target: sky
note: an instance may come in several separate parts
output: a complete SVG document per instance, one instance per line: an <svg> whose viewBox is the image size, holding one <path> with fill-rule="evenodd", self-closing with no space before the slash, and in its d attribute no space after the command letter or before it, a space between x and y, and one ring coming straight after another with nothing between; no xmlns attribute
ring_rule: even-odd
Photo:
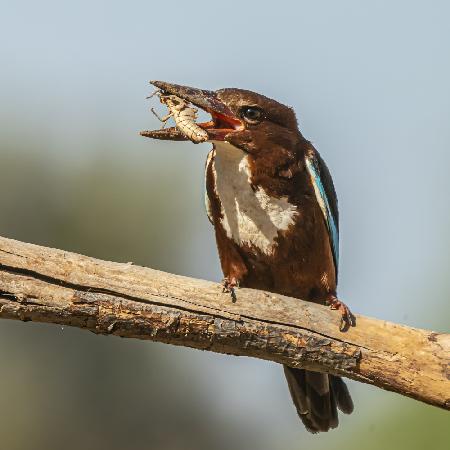
<svg viewBox="0 0 450 450"><path fill-rule="evenodd" d="M141 138L138 131L160 126L149 111L149 80L156 79L208 89L239 87L259 92L294 107L302 134L314 143L332 172L339 199L341 240L339 294L354 312L422 328L449 331L449 244L450 209L448 205L450 153L450 52L449 3L444 1L258 1L198 2L107 1L17 1L0 1L0 102L1 148L6 188L1 204L10 212L0 219L0 234L101 257L133 260L160 269L211 280L221 280L214 237L203 207L203 165L210 144L162 143ZM202 366L202 375L194 371L204 387L206 403L233 423L243 420L271 448L284 448L304 435L288 402L280 368L266 363L160 347L158 351L192 366ZM399 411L397 418L415 402L351 382L360 416L344 419L344 428L356 424L369 431L379 413L361 405L388 406ZM280 416L279 433L264 431L275 418ZM59 221L46 219L42 211L57 210ZM335 433L345 443L349 429ZM417 414L434 418L427 408ZM101 232L95 226L109 218ZM79 332L69 332L75 341Z"/></svg>

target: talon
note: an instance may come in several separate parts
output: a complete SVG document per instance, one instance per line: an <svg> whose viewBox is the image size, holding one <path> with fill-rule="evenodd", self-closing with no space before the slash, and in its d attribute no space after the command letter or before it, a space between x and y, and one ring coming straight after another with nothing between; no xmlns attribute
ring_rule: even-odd
<svg viewBox="0 0 450 450"><path fill-rule="evenodd" d="M342 332L347 331L351 327L356 326L356 318L351 312L347 305L339 300L336 296L330 295L326 301L326 302L330 307L330 309L335 310L339 310L341 313L341 319L339 329Z"/></svg>
<svg viewBox="0 0 450 450"><path fill-rule="evenodd" d="M230 288L230 293L232 300L232 301L234 304L237 300L236 291L235 293L235 288L233 287Z"/></svg>
<svg viewBox="0 0 450 450"><path fill-rule="evenodd" d="M238 300L237 299L235 288L239 288L239 281L234 277L228 278L230 277L225 277L222 282L223 286L222 292L226 293L226 292L230 293L232 300L233 304L234 303Z"/></svg>

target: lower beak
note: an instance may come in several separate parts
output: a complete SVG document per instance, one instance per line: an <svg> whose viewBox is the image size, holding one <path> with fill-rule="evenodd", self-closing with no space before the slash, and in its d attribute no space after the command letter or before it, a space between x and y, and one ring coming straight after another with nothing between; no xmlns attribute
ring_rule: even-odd
<svg viewBox="0 0 450 450"><path fill-rule="evenodd" d="M243 128L243 124L225 104L219 100L215 92L206 90L173 84L162 81L150 81L154 86L161 90L163 94L167 94L174 95L212 115L212 120L204 123L198 123L196 124L208 132L208 140L223 140L228 133ZM166 140L188 140L177 127L150 131L141 131L141 135L147 137Z"/></svg>

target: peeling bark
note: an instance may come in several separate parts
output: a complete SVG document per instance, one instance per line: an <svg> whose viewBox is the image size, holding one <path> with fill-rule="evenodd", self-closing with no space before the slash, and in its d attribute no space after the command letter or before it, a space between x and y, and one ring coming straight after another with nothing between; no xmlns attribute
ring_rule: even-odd
<svg viewBox="0 0 450 450"><path fill-rule="evenodd" d="M237 302L233 304L228 294L223 294L218 284L175 275L129 264L113 263L63 251L0 238L0 318L60 324L86 329L99 334L145 339L233 355L254 357L292 366L332 373L390 390L450 411L450 335L412 328L376 319L356 316L357 326L342 334L338 328L340 318L339 313L323 306L271 293L248 289L239 289Z"/></svg>

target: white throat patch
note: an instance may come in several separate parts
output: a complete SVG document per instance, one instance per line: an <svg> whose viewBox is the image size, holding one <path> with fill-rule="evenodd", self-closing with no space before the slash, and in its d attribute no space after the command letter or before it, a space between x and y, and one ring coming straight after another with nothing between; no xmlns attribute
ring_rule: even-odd
<svg viewBox="0 0 450 450"><path fill-rule="evenodd" d="M248 160L248 155L244 152L228 143L221 141L214 141L216 150L213 167L216 192L221 202L223 219L221 223L229 237L239 244L246 244L256 247L266 254L272 254L276 244L275 240L279 230L287 230L289 226L293 224L298 213L297 207L287 202L287 197L277 198L269 196L260 186L254 191L250 184L250 170Z"/></svg>

